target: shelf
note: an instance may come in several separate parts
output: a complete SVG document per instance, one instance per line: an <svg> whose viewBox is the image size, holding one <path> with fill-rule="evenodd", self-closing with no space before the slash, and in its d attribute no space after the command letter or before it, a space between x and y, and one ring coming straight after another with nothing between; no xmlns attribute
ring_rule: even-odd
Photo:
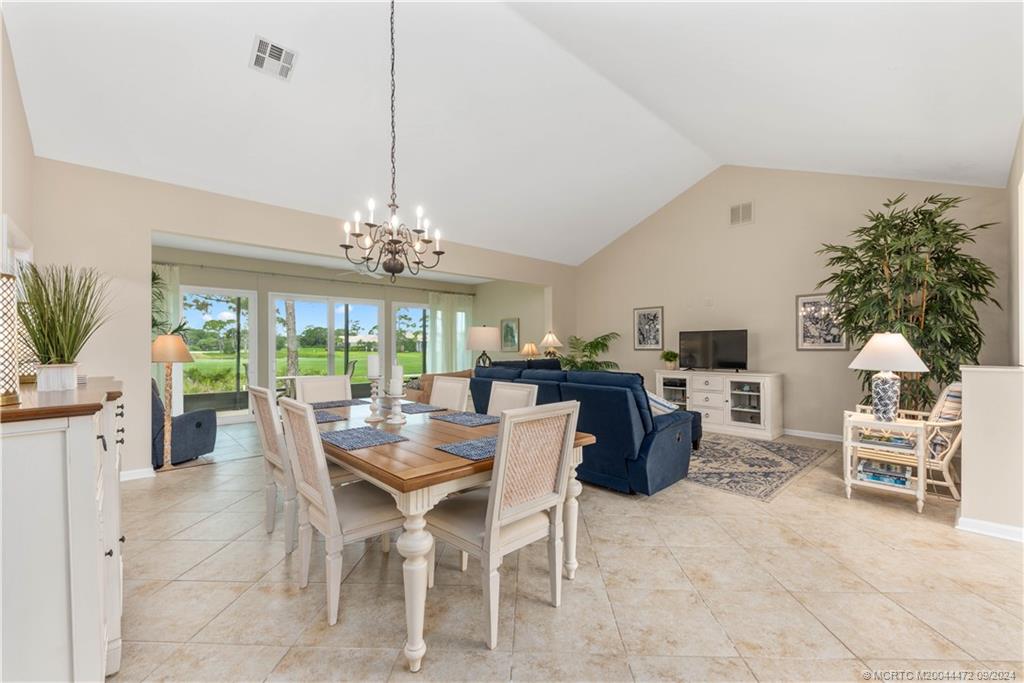
<svg viewBox="0 0 1024 683"><path fill-rule="evenodd" d="M739 412L758 413L762 412L760 408L731 407L731 410Z"/></svg>
<svg viewBox="0 0 1024 683"><path fill-rule="evenodd" d="M876 482L866 481L854 478L848 482L848 485L896 492L916 496L916 478L914 487L908 488Z"/></svg>
<svg viewBox="0 0 1024 683"><path fill-rule="evenodd" d="M745 391L739 390L733 390L729 393L733 394L742 395L757 396L761 396L760 392Z"/></svg>

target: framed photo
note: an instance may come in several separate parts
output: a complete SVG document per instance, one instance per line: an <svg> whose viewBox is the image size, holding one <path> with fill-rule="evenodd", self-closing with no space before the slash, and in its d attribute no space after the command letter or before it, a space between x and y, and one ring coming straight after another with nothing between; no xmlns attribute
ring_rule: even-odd
<svg viewBox="0 0 1024 683"><path fill-rule="evenodd" d="M519 352L519 338L520 322L519 318L506 318L500 320L499 330L500 328L501 348L502 352Z"/></svg>
<svg viewBox="0 0 1024 683"><path fill-rule="evenodd" d="M834 350L845 351L849 349L848 339L833 315L832 309L825 294L796 295L796 350Z"/></svg>
<svg viewBox="0 0 1024 683"><path fill-rule="evenodd" d="M663 314L663 307L634 308L634 350L662 350L664 345Z"/></svg>

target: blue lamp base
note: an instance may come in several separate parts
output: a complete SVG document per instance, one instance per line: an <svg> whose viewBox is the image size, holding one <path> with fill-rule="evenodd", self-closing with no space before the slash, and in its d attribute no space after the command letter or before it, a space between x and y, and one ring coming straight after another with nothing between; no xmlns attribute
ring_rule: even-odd
<svg viewBox="0 0 1024 683"><path fill-rule="evenodd" d="M901 383L899 376L892 372L885 371L875 374L872 378L872 407L875 418L880 421L894 421L898 415Z"/></svg>

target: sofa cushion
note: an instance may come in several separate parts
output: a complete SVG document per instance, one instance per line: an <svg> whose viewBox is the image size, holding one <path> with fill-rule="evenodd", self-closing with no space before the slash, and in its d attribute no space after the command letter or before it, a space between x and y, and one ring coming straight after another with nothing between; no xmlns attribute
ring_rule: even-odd
<svg viewBox="0 0 1024 683"><path fill-rule="evenodd" d="M521 379L528 380L550 381L557 382L565 382L567 373L560 370L538 369L527 369L522 372Z"/></svg>
<svg viewBox="0 0 1024 683"><path fill-rule="evenodd" d="M537 401L537 405L540 405L559 402L562 400L561 395L561 382L530 379L524 377L514 380L514 383L532 384L538 387Z"/></svg>
<svg viewBox="0 0 1024 683"><path fill-rule="evenodd" d="M528 369L547 370L561 370L561 361L557 358L539 358L535 359L530 359L526 361Z"/></svg>
<svg viewBox="0 0 1024 683"><path fill-rule="evenodd" d="M528 362L525 360L500 360L498 361L492 361L491 367L500 367L511 368L528 369Z"/></svg>
<svg viewBox="0 0 1024 683"><path fill-rule="evenodd" d="M475 370L475 376L481 378L504 380L513 380L519 378L524 369L519 367L496 366L492 365L491 367L477 367Z"/></svg>
<svg viewBox="0 0 1024 683"><path fill-rule="evenodd" d="M568 371L567 376L567 381L573 383L626 388L632 393L644 432L647 433L653 430L653 421L650 407L642 376L635 373L607 372L592 371Z"/></svg>

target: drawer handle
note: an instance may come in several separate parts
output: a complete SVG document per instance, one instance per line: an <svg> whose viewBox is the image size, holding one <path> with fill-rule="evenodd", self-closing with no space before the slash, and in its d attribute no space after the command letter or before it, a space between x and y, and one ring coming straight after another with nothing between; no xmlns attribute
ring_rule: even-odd
<svg viewBox="0 0 1024 683"><path fill-rule="evenodd" d="M118 540L119 540L120 543L124 543L126 541L126 537L123 535L121 535Z"/></svg>
<svg viewBox="0 0 1024 683"><path fill-rule="evenodd" d="M117 428L116 432L120 434L125 432L125 428L124 427L120 427L118 428Z"/></svg>
<svg viewBox="0 0 1024 683"><path fill-rule="evenodd" d="M124 417L124 411L122 410L120 411L115 413L115 416L118 417Z"/></svg>
<svg viewBox="0 0 1024 683"><path fill-rule="evenodd" d="M120 403L122 404L117 404L116 407L117 409L122 410L124 409L125 405L124 403Z"/></svg>
<svg viewBox="0 0 1024 683"><path fill-rule="evenodd" d="M118 438L120 439L116 439L115 442L117 444L124 444L125 442L124 438Z"/></svg>
<svg viewBox="0 0 1024 683"><path fill-rule="evenodd" d="M103 449L106 453L107 449L107 443L104 435L97 435L97 439L101 441Z"/></svg>
<svg viewBox="0 0 1024 683"><path fill-rule="evenodd" d="M109 549L103 554L108 557L112 557L113 555L113 549Z"/></svg>
<svg viewBox="0 0 1024 683"><path fill-rule="evenodd" d="M704 384L705 386L709 386L709 380L704 380Z"/></svg>
<svg viewBox="0 0 1024 683"><path fill-rule="evenodd" d="M710 413L706 411L704 413L704 417L708 418L710 417Z"/></svg>
<svg viewBox="0 0 1024 683"><path fill-rule="evenodd" d="M710 398L711 397L705 396L704 399L705 402L709 402Z"/></svg>

